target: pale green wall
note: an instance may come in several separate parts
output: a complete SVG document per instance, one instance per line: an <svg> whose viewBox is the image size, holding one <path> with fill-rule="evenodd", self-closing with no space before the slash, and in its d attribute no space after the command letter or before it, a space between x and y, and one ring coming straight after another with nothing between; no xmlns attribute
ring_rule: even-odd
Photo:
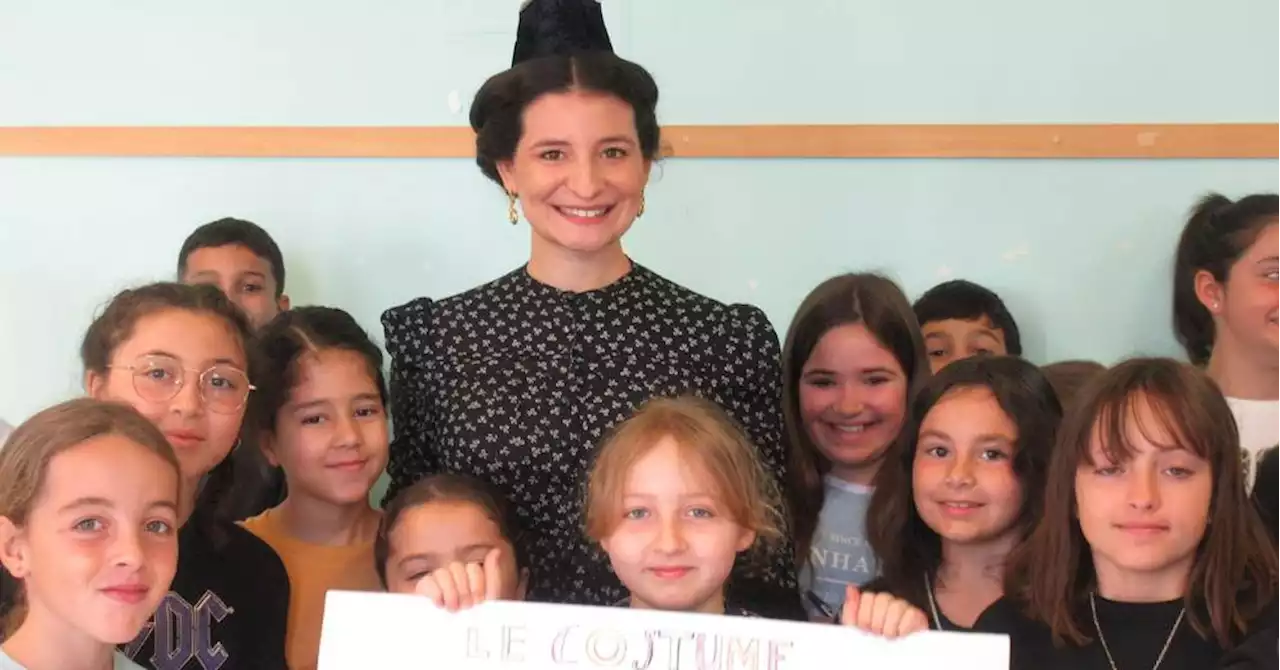
<svg viewBox="0 0 1280 670"><path fill-rule="evenodd" d="M714 298L759 303L783 331L798 300L822 277L852 268L888 270L914 296L945 275L963 276L986 283L1006 297L1024 330L1028 355L1038 361L1079 356L1110 360L1135 352L1176 353L1168 325L1168 259L1184 210L1207 188L1234 194L1277 187L1276 161L672 160L655 172L647 213L627 240L630 252L648 266ZM1275 122L1278 116L1277 5L1273 0L1149 0L1060 2L880 0L605 0L617 51L650 67L662 86L661 119L671 123ZM528 230L506 224L504 198L465 160L8 159L0 159L0 411L12 423L78 389L77 343L94 310L123 285L172 275L176 249L193 226L229 214L268 226L285 249L295 304L328 303L350 309L380 340L380 310L419 295L443 296L472 286L522 263ZM0 125L401 125L462 124L473 89L510 59L516 0L226 1L215 3L0 0Z"/></svg>

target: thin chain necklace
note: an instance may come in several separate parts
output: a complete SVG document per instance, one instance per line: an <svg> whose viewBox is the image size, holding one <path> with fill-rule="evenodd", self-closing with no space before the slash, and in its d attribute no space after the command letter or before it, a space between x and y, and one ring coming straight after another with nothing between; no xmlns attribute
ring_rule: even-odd
<svg viewBox="0 0 1280 670"><path fill-rule="evenodd" d="M1102 647L1112 670L1118 670L1108 646L1100 626L1097 614L1095 594L1090 592L1089 598L1093 620ZM1185 606L1180 612L1151 670L1158 670L1185 615Z"/></svg>
<svg viewBox="0 0 1280 670"><path fill-rule="evenodd" d="M942 631L944 630L936 603L933 588L929 574L926 570L924 574L924 579L928 601L935 630Z"/></svg>

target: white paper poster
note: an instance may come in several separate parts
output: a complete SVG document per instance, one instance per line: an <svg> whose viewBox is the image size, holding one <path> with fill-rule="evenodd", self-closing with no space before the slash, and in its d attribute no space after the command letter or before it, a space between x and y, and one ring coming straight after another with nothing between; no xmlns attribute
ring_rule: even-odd
<svg viewBox="0 0 1280 670"><path fill-rule="evenodd" d="M326 600L317 670L349 670L417 668L447 670L585 670L608 669L643 670L776 670L858 668L902 670L1009 670L1009 647L1006 635L927 632L889 641L839 626L749 618L516 602L491 602L456 614L437 609L425 598L408 595L331 591Z"/></svg>

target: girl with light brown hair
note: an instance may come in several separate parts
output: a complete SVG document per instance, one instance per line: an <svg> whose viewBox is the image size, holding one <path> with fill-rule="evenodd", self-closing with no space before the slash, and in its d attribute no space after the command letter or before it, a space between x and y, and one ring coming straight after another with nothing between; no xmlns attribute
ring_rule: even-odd
<svg viewBox="0 0 1280 670"><path fill-rule="evenodd" d="M148 421L126 405L83 399L63 403L36 414L13 433L0 455L0 559L11 582L7 589L4 640L0 648L0 668L41 668L126 669L138 668L115 648L135 638L164 596L177 567L180 466L166 438Z"/></svg>

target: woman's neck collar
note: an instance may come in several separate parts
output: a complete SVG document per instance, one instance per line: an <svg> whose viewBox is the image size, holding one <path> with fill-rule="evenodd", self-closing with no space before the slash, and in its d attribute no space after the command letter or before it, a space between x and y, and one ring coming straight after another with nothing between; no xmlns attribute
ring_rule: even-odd
<svg viewBox="0 0 1280 670"><path fill-rule="evenodd" d="M633 264L623 251L620 241L616 242L603 249L589 253L579 253L543 240L534 234L531 257L526 267L527 274L536 281L559 290L574 293L584 293L600 289L615 283L631 272Z"/></svg>
<svg viewBox="0 0 1280 670"><path fill-rule="evenodd" d="M1226 397L1254 400L1275 400L1280 397L1280 364L1274 355L1265 361L1254 360L1239 351L1239 347L1228 344L1220 344L1214 348L1206 367L1206 372L1218 385Z"/></svg>

